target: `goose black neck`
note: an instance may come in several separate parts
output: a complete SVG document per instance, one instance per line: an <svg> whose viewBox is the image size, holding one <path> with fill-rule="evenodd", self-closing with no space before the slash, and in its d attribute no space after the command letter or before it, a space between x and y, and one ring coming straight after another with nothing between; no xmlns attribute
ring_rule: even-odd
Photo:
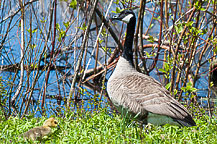
<svg viewBox="0 0 217 144"><path fill-rule="evenodd" d="M133 59L133 50L132 50L134 35L135 29L136 19L137 18L133 17L129 20L131 21L127 24L127 32L125 41L123 53L123 57L128 61L129 61L132 66L134 66Z"/></svg>

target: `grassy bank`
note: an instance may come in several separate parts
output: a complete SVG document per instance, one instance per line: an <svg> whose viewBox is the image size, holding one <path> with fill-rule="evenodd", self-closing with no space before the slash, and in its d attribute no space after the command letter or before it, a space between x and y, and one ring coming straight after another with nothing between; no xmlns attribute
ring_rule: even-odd
<svg viewBox="0 0 217 144"><path fill-rule="evenodd" d="M100 112L73 114L69 114L63 118L55 117L59 121L60 129L53 129L54 133L48 137L44 137L42 141L44 143L95 143L137 143L217 143L217 128L216 117L211 119L207 116L200 117L200 119L196 118L197 127L193 127L189 128L186 127L180 128L176 126L164 125L166 126L156 126L150 125L147 131L140 128L140 125L132 121L126 122L126 118L123 118L119 115L115 115L111 116L106 110L100 110ZM27 118L23 119L15 118L11 117L9 120L0 119L0 143L23 143L24 139L17 137L22 133L28 130L33 127L42 125L46 118L45 117L37 118Z"/></svg>

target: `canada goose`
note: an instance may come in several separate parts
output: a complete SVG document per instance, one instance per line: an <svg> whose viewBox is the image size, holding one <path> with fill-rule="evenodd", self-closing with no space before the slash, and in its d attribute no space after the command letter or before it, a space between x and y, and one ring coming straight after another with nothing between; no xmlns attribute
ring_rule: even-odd
<svg viewBox="0 0 217 144"><path fill-rule="evenodd" d="M56 119L54 118L50 118L46 120L43 124L43 126L33 128L26 132L20 135L21 136L22 136L26 139L31 139L33 141L38 140L36 139L41 139L45 136L49 135L51 132L51 128L59 126L58 125L58 123Z"/></svg>
<svg viewBox="0 0 217 144"><path fill-rule="evenodd" d="M126 113L126 109L131 115L137 116L144 124L151 123L155 125L161 125L168 124L182 126L196 126L196 124L187 110L187 109L171 96L168 90L164 87L156 80L151 77L138 72L134 67L133 60L133 54L132 47L134 34L135 30L136 18L134 12L131 10L123 10L119 15L112 18L112 20L119 20L127 23L127 32L125 41L124 46L123 55L119 59L117 63L116 67L113 73L110 77L107 84L107 91L110 98L113 103L117 108L120 111L124 110Z"/></svg>

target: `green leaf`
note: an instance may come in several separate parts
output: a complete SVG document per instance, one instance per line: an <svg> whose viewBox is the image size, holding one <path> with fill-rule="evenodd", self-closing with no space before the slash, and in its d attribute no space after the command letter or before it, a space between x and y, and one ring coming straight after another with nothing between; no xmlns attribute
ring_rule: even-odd
<svg viewBox="0 0 217 144"><path fill-rule="evenodd" d="M151 29L154 25L153 22L150 26Z"/></svg>
<svg viewBox="0 0 217 144"><path fill-rule="evenodd" d="M34 49L36 46L36 44L31 44L29 45L31 49Z"/></svg>
<svg viewBox="0 0 217 144"><path fill-rule="evenodd" d="M147 57L150 58L151 57L149 53L145 51Z"/></svg>
<svg viewBox="0 0 217 144"><path fill-rule="evenodd" d="M154 20L160 20L160 16L156 17L153 17Z"/></svg>
<svg viewBox="0 0 217 144"><path fill-rule="evenodd" d="M177 89L174 89L173 93L174 91L174 95L176 95L178 93Z"/></svg>
<svg viewBox="0 0 217 144"><path fill-rule="evenodd" d="M38 29L36 28L31 32L33 33L37 32Z"/></svg>
<svg viewBox="0 0 217 144"><path fill-rule="evenodd" d="M103 40L99 38L98 40L100 44L104 41Z"/></svg>
<svg viewBox="0 0 217 144"><path fill-rule="evenodd" d="M60 41L61 42L63 37L66 35L66 32L61 29L59 34L58 41Z"/></svg>
<svg viewBox="0 0 217 144"><path fill-rule="evenodd" d="M30 29L28 29L27 30L30 34Z"/></svg>
<svg viewBox="0 0 217 144"><path fill-rule="evenodd" d="M200 9L201 11L205 11L206 9L201 7Z"/></svg>
<svg viewBox="0 0 217 144"><path fill-rule="evenodd" d="M195 88L191 88L192 93L193 92L195 92L199 89Z"/></svg>
<svg viewBox="0 0 217 144"><path fill-rule="evenodd" d="M70 8L76 9L77 5L77 0L72 0L70 4L69 3L69 7L72 7Z"/></svg>
<svg viewBox="0 0 217 144"><path fill-rule="evenodd" d="M69 24L69 20L68 22L63 22L64 26L67 28L68 28L70 23Z"/></svg>
<svg viewBox="0 0 217 144"><path fill-rule="evenodd" d="M185 87L181 87L181 91L182 89L185 93L186 92L186 88Z"/></svg>
<svg viewBox="0 0 217 144"><path fill-rule="evenodd" d="M147 40L148 41L152 43L154 43L154 37L150 35L149 36Z"/></svg>
<svg viewBox="0 0 217 144"><path fill-rule="evenodd" d="M192 21L189 22L184 25L188 26L192 26L194 22Z"/></svg>
<svg viewBox="0 0 217 144"><path fill-rule="evenodd" d="M56 27L56 28L59 32L60 29L60 26L57 22Z"/></svg>
<svg viewBox="0 0 217 144"><path fill-rule="evenodd" d="M107 36L106 30L107 29L103 28L101 34L104 38L105 37Z"/></svg>
<svg viewBox="0 0 217 144"><path fill-rule="evenodd" d="M36 32L37 32L38 29L36 28L32 30L32 34ZM30 34L30 29L28 29L27 30Z"/></svg>
<svg viewBox="0 0 217 144"><path fill-rule="evenodd" d="M43 18L44 19L39 21L42 23L46 23L44 22L48 21Z"/></svg>
<svg viewBox="0 0 217 144"><path fill-rule="evenodd" d="M107 47L102 47L103 50L106 51Z"/></svg>
<svg viewBox="0 0 217 144"><path fill-rule="evenodd" d="M116 6L116 13L120 13L121 11L118 6L117 8Z"/></svg>
<svg viewBox="0 0 217 144"><path fill-rule="evenodd" d="M158 70L164 73L167 73L167 71L161 68L159 69Z"/></svg>
<svg viewBox="0 0 217 144"><path fill-rule="evenodd" d="M214 48L213 51L216 55L217 53L217 48Z"/></svg>
<svg viewBox="0 0 217 144"><path fill-rule="evenodd" d="M208 30L207 29L203 29L202 31L202 35L206 34Z"/></svg>
<svg viewBox="0 0 217 144"><path fill-rule="evenodd" d="M179 25L175 26L175 28L177 32L177 33L181 33L183 31L183 27L180 23Z"/></svg>
<svg viewBox="0 0 217 144"><path fill-rule="evenodd" d="M171 86L171 82L170 82L164 87L167 89L169 89Z"/></svg>
<svg viewBox="0 0 217 144"><path fill-rule="evenodd" d="M164 67L166 71L170 71L170 67L168 63L164 63Z"/></svg>
<svg viewBox="0 0 217 144"><path fill-rule="evenodd" d="M118 5L119 4L119 0L116 0L114 3Z"/></svg>
<svg viewBox="0 0 217 144"><path fill-rule="evenodd" d="M192 87L193 84L190 82L188 82L187 85L188 86Z"/></svg>

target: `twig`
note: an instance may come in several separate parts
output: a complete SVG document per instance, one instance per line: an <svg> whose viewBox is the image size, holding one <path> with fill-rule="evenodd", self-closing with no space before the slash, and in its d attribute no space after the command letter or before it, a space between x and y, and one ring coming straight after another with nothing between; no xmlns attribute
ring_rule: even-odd
<svg viewBox="0 0 217 144"><path fill-rule="evenodd" d="M45 84L43 93L41 105L42 111L43 114L45 100L47 87L49 77L52 63L54 55L55 44L56 34L56 14L57 8L56 10L57 4L57 0L55 0L54 3L54 24L53 22L54 26L54 31L52 45L51 55L49 64L47 73L45 79Z"/></svg>
<svg viewBox="0 0 217 144"><path fill-rule="evenodd" d="M139 30L140 36L139 34L140 38L140 45L143 46L143 25L144 13L146 5L146 0L141 0L140 3L141 3L140 10L141 8L141 13L139 13L141 18L141 21ZM144 71L144 73L149 74L147 72L146 63L146 59L142 59ZM143 58L144 57L144 53L143 48L140 48L139 51L140 57Z"/></svg>
<svg viewBox="0 0 217 144"><path fill-rule="evenodd" d="M34 89L35 86L39 76L39 73L40 71L38 66L37 72L34 78L34 81L32 82L32 86L31 86L29 95L27 103L23 113L21 117L22 118L24 117L28 109L30 102ZM40 65L42 57L43 57L46 49L47 45L51 32L53 17L53 10L54 4L53 7L51 7L50 21L48 35L45 42L44 46L40 55L39 58L37 65Z"/></svg>
<svg viewBox="0 0 217 144"><path fill-rule="evenodd" d="M98 1L99 0L95 0L94 5L91 10L90 13L89 21L84 35L84 39L81 46L81 50L78 60L77 65L75 71L74 77L72 82L69 95L67 101L67 105L68 109L70 105L70 99L71 99L75 89L75 84L77 79L78 71L79 73L79 68L81 64L82 59L85 47L89 34L89 30L92 22L94 12L96 8Z"/></svg>
<svg viewBox="0 0 217 144"><path fill-rule="evenodd" d="M97 10L95 10L97 14L104 24L113 38L118 45L118 46L122 51L123 49L123 47L115 33L111 28L109 23L102 14L98 8L95 9Z"/></svg>
<svg viewBox="0 0 217 144"><path fill-rule="evenodd" d="M162 35L163 23L163 0L161 0L161 10L160 15L161 19L160 24L160 30L158 43L158 47L157 54L155 58L153 63L149 69L148 73L152 71L155 67L156 66L159 55L160 50L161 46L161 39Z"/></svg>
<svg viewBox="0 0 217 144"><path fill-rule="evenodd" d="M0 23L0 24L7 20L9 18L13 17L19 12L21 12L19 11L23 8L22 7L19 9L11 15L3 19ZM27 2L23 5L24 7L34 2L39 1L37 0L33 0L28 2Z"/></svg>
<svg viewBox="0 0 217 144"><path fill-rule="evenodd" d="M87 66L85 70L85 71L86 72L88 68L92 57L94 53L98 42L97 42L101 33L102 29L104 25L104 21L101 25L100 29L97 36L93 50L91 54L91 56L87 64ZM109 10L113 2L113 0L111 0L109 6L105 15L105 19L107 17ZM84 74L84 75L82 79L84 79L85 75L85 73Z"/></svg>
<svg viewBox="0 0 217 144"><path fill-rule="evenodd" d="M19 95L23 84L24 70L24 56L25 42L24 37L25 39L24 34L24 23L25 9L24 9L25 7L23 5L23 0L19 0L19 2L21 9L21 16L22 14L21 19L21 52L20 59L21 57L20 65L21 69L20 74L20 79L17 90L11 101L12 103L13 106L15 102L15 100L18 96Z"/></svg>
<svg viewBox="0 0 217 144"><path fill-rule="evenodd" d="M173 91L173 85L175 78L176 63L177 60L175 58L173 61L173 66L171 76L171 84L170 91ZM181 42L186 30L187 30L187 26L186 24L178 40L175 51L175 56L179 55L178 54L179 44L180 46ZM196 8L194 7L191 13L191 14L188 19L187 22L188 24L190 22L196 10Z"/></svg>

